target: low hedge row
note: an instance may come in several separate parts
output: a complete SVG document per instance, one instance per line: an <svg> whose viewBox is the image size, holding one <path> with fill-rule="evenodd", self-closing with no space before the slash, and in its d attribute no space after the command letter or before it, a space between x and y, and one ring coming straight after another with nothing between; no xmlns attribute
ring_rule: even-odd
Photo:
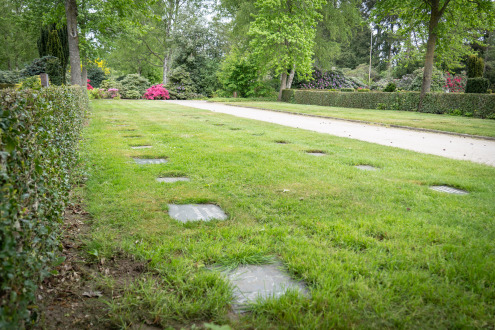
<svg viewBox="0 0 495 330"><path fill-rule="evenodd" d="M420 92L397 92L387 93L381 92L363 93L335 92L312 90L297 90L292 89L283 91L282 100L285 102L326 106L369 109L417 111L420 98ZM421 112L441 114L452 114L495 119L495 94L473 94L451 93L428 93L425 97L422 107Z"/></svg>
<svg viewBox="0 0 495 330"><path fill-rule="evenodd" d="M77 148L88 103L87 93L83 88L60 87L50 87L38 91L30 90L17 91L12 89L0 90L0 115L0 328L24 328L36 319L35 306L35 293L41 280L49 274L49 269L56 261L60 244L59 237L61 224L78 157Z"/></svg>

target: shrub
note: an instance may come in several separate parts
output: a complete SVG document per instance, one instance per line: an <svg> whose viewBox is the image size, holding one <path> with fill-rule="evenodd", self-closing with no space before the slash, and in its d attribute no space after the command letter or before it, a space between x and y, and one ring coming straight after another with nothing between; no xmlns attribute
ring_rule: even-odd
<svg viewBox="0 0 495 330"><path fill-rule="evenodd" d="M143 77L138 74L130 74L126 76L120 82L122 86L120 92L123 98L130 99L140 99L150 85L149 81L144 77Z"/></svg>
<svg viewBox="0 0 495 330"><path fill-rule="evenodd" d="M90 83L91 80L89 79L87 79L87 90L92 90L94 88Z"/></svg>
<svg viewBox="0 0 495 330"><path fill-rule="evenodd" d="M356 91L352 88L341 88L340 91L343 92L353 92Z"/></svg>
<svg viewBox="0 0 495 330"><path fill-rule="evenodd" d="M448 72L445 73L446 82L444 87L450 92L455 93L465 92L466 82L465 75L453 75Z"/></svg>
<svg viewBox="0 0 495 330"><path fill-rule="evenodd" d="M20 81L20 85L18 89L23 90L28 89L39 90L42 88L41 81L40 77L37 74L36 76L28 77Z"/></svg>
<svg viewBox="0 0 495 330"><path fill-rule="evenodd" d="M39 282L49 274L49 269L57 259L60 244L59 240L61 223L77 164L77 147L88 103L86 91L80 88L62 87L48 87L39 91L29 90L17 91L10 89L0 91L0 125L2 133L0 137L0 261L0 328L24 328L33 323L36 316L34 312L36 299L35 294Z"/></svg>
<svg viewBox="0 0 495 330"><path fill-rule="evenodd" d="M410 111L417 111L420 96L420 92L368 93L342 93L328 92L317 90L283 90L282 101L300 104L310 104L326 106L368 109L380 109ZM423 101L423 106L420 112L441 114L444 113L449 113L456 109L460 110L464 116L471 116L481 118L488 118L495 117L495 95L491 94L471 94L449 93L427 93Z"/></svg>
<svg viewBox="0 0 495 330"><path fill-rule="evenodd" d="M122 88L122 84L119 82L113 79L109 79L107 80L103 80L100 85L100 88L107 90L111 89L115 89L119 90Z"/></svg>
<svg viewBox="0 0 495 330"><path fill-rule="evenodd" d="M467 74L468 78L475 78L482 77L483 75L484 63L483 59L475 55L470 55L467 60Z"/></svg>
<svg viewBox="0 0 495 330"><path fill-rule="evenodd" d="M101 86L102 80L103 82L106 78L106 74L104 73L103 69L97 66L89 66L87 70L87 78L91 81L91 85L95 88L100 88Z"/></svg>
<svg viewBox="0 0 495 330"><path fill-rule="evenodd" d="M102 99L106 98L107 93L104 91L106 90L100 89L95 88L91 90L88 90L88 95L90 99Z"/></svg>
<svg viewBox="0 0 495 330"><path fill-rule="evenodd" d="M115 88L109 88L107 92L108 98L116 99L120 99L120 97L119 90Z"/></svg>
<svg viewBox="0 0 495 330"><path fill-rule="evenodd" d="M153 87L148 88L146 92L143 97L144 98L150 100L160 99L163 100L170 99L169 92L163 86L163 84L160 84L156 85L151 86Z"/></svg>
<svg viewBox="0 0 495 330"><path fill-rule="evenodd" d="M21 77L21 72L19 71L0 71L0 84L13 85L17 84L20 81Z"/></svg>
<svg viewBox="0 0 495 330"><path fill-rule="evenodd" d="M48 73L50 83L54 85L61 85L63 81L63 70L60 64L59 59L53 56L44 56L44 57L36 59L29 65L24 68L21 72L21 76L28 77L38 75L41 73Z"/></svg>
<svg viewBox="0 0 495 330"><path fill-rule="evenodd" d="M434 66L432 76L432 80L430 88L432 92L443 92L445 84L445 78L442 71L438 70ZM422 86L424 68L420 69L416 70L413 72L414 77L410 85L406 90L413 91L420 91Z"/></svg>
<svg viewBox="0 0 495 330"><path fill-rule="evenodd" d="M394 83L390 82L391 83L388 83L386 87L382 90L385 92L395 92L397 87L396 86Z"/></svg>
<svg viewBox="0 0 495 330"><path fill-rule="evenodd" d="M358 87L357 92L370 92L370 89L363 88L359 88Z"/></svg>
<svg viewBox="0 0 495 330"><path fill-rule="evenodd" d="M317 69L314 69L311 81L303 81L294 85L295 88L310 89L326 89L335 88L333 89L341 88L353 88L363 87L367 86L356 78L352 79L345 76L342 72L334 70L323 72Z"/></svg>
<svg viewBox="0 0 495 330"><path fill-rule="evenodd" d="M490 84L489 80L485 78L468 78L467 81L465 92L468 93L487 93L488 88Z"/></svg>

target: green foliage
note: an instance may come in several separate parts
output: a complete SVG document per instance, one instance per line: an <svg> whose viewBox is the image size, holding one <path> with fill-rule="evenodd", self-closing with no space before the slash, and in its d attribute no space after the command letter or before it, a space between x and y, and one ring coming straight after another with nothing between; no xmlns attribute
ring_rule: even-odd
<svg viewBox="0 0 495 330"><path fill-rule="evenodd" d="M386 87L382 90L385 92L395 92L397 88L395 83L391 82L389 83L388 83Z"/></svg>
<svg viewBox="0 0 495 330"><path fill-rule="evenodd" d="M489 80L485 78L477 77L479 78L468 78L466 84L465 93L487 93L488 87L489 89L490 84Z"/></svg>
<svg viewBox="0 0 495 330"><path fill-rule="evenodd" d="M2 265L0 269L0 328L23 328L36 318L35 307L35 293L39 282L49 274L49 269L57 259L57 253L60 248L59 236L61 223L75 171L78 156L77 147L88 103L86 93L83 89L54 87L48 87L39 91L27 90L20 91L8 90L0 91L1 110L0 115L0 217L0 258Z"/></svg>
<svg viewBox="0 0 495 330"><path fill-rule="evenodd" d="M122 98L129 99L138 99L142 97L146 91L146 89L150 87L150 82L144 77L138 74L130 74L126 76L120 82L122 86L120 93L122 96Z"/></svg>
<svg viewBox="0 0 495 330"><path fill-rule="evenodd" d="M87 76L90 81L91 86L95 88L99 88L101 85L102 81L106 79L106 75L102 69L103 68L101 68L97 66L91 66L87 68Z"/></svg>
<svg viewBox="0 0 495 330"><path fill-rule="evenodd" d="M417 92L406 92L384 93L377 92L371 93L340 93L310 90L284 90L282 97L283 102L290 102L300 104L307 104L337 107L367 109L388 110L417 111L420 94ZM491 94L473 94L451 93L427 93L424 99L421 112L438 114L449 113L457 109L461 112L463 116L471 116L479 118L490 118L495 115L495 95Z"/></svg>
<svg viewBox="0 0 495 330"><path fill-rule="evenodd" d="M249 34L252 38L250 45L250 49L262 68L274 69L276 75L294 69L300 77L307 77L311 75L313 67L312 57L314 53L316 32L314 28L322 17L319 11L326 0L299 0L295 1L281 0L257 0L255 6L259 10L250 26Z"/></svg>
<svg viewBox="0 0 495 330"><path fill-rule="evenodd" d="M69 60L68 38L67 31L67 27L64 25L57 29L56 24L50 24L41 28L40 36L37 42L38 50L40 57L51 56L58 58L60 62L60 69L61 81L58 85L66 83L65 74L66 73Z"/></svg>
<svg viewBox="0 0 495 330"><path fill-rule="evenodd" d="M446 81L443 72L439 70L434 67L433 69L431 85L431 92L443 92L445 87L444 88ZM413 72L413 78L410 84L406 89L412 91L420 91L421 89L423 78L423 68L419 68Z"/></svg>
<svg viewBox="0 0 495 330"><path fill-rule="evenodd" d="M272 90L266 84L260 81L257 66L253 61L252 58L240 53L239 49L233 49L229 55L225 59L222 63L218 72L218 78L228 96L232 96L235 91L239 97L254 97L267 96Z"/></svg>
<svg viewBox="0 0 495 330"><path fill-rule="evenodd" d="M122 85L120 81L117 81L113 79L106 79L108 80L103 80L100 85L100 88L107 90L111 88L118 89L119 91L122 89Z"/></svg>
<svg viewBox="0 0 495 330"><path fill-rule="evenodd" d="M37 75L35 76L27 77L20 81L20 84L19 89L22 90L28 89L39 90L42 88L41 81L40 77Z"/></svg>
<svg viewBox="0 0 495 330"><path fill-rule="evenodd" d="M355 90L358 92L366 93L371 91L369 90L371 89L362 88L360 89Z"/></svg>
<svg viewBox="0 0 495 330"><path fill-rule="evenodd" d="M475 55L470 55L467 60L467 74L468 78L476 78L483 77L484 63L483 59Z"/></svg>
<svg viewBox="0 0 495 330"><path fill-rule="evenodd" d="M21 72L19 71L0 71L0 84L5 84L14 85L18 83L21 78Z"/></svg>
<svg viewBox="0 0 495 330"><path fill-rule="evenodd" d="M44 56L44 57L33 60L33 62L22 70L22 75L27 77L37 75L41 73L47 73L49 77L50 83L54 85L61 85L63 81L63 75L62 70L59 59L55 57L51 56Z"/></svg>
<svg viewBox="0 0 495 330"><path fill-rule="evenodd" d="M341 88L340 91L343 92L353 92L356 91L352 88Z"/></svg>

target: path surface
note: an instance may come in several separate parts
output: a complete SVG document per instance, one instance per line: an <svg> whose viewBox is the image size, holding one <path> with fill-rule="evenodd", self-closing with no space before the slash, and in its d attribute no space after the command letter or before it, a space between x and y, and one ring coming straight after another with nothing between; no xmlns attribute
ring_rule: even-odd
<svg viewBox="0 0 495 330"><path fill-rule="evenodd" d="M436 155L459 160L467 160L488 165L495 166L495 141L477 139L446 134L415 131L411 130L386 127L375 125L356 123L339 120L318 118L251 108L232 106L216 103L211 103L204 101L175 100L165 102L237 116L297 128L375 143L387 146L391 146L423 153Z"/></svg>

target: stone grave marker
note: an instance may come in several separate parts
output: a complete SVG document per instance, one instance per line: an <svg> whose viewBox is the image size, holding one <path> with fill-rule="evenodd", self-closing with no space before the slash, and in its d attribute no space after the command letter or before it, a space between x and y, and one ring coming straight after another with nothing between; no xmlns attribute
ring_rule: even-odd
<svg viewBox="0 0 495 330"><path fill-rule="evenodd" d="M164 159L153 159L137 158L133 158L136 164L142 165L157 164L164 164L168 162L168 160Z"/></svg>
<svg viewBox="0 0 495 330"><path fill-rule="evenodd" d="M368 171L375 171L379 170L377 168L370 165L359 165L355 166L355 167L361 170Z"/></svg>
<svg viewBox="0 0 495 330"><path fill-rule="evenodd" d="M469 193L466 191L458 189L448 186L431 186L430 189L440 192L459 195L466 195Z"/></svg>
<svg viewBox="0 0 495 330"><path fill-rule="evenodd" d="M304 295L310 296L304 284L293 280L284 270L280 263L275 264L261 265L243 265L234 270L224 271L223 273L234 287L234 302L233 307L236 312L243 312L247 310L249 304L254 302L259 298L263 299L270 298L278 298L283 295L289 290L295 290Z"/></svg>
<svg viewBox="0 0 495 330"><path fill-rule="evenodd" d="M170 183L181 182L185 182L190 181L190 179L186 177L159 177L161 178L157 178L156 181L162 183Z"/></svg>
<svg viewBox="0 0 495 330"><path fill-rule="evenodd" d="M149 145L143 145L141 146L132 146L131 149L148 149L153 147Z"/></svg>
<svg viewBox="0 0 495 330"><path fill-rule="evenodd" d="M321 151L306 151L306 153L310 155L319 157L326 156L326 153L325 153Z"/></svg>
<svg viewBox="0 0 495 330"><path fill-rule="evenodd" d="M210 204L186 204L184 205L168 204L170 217L183 223L194 221L208 221L216 219L217 220L225 220L228 218L221 208L216 205Z"/></svg>

